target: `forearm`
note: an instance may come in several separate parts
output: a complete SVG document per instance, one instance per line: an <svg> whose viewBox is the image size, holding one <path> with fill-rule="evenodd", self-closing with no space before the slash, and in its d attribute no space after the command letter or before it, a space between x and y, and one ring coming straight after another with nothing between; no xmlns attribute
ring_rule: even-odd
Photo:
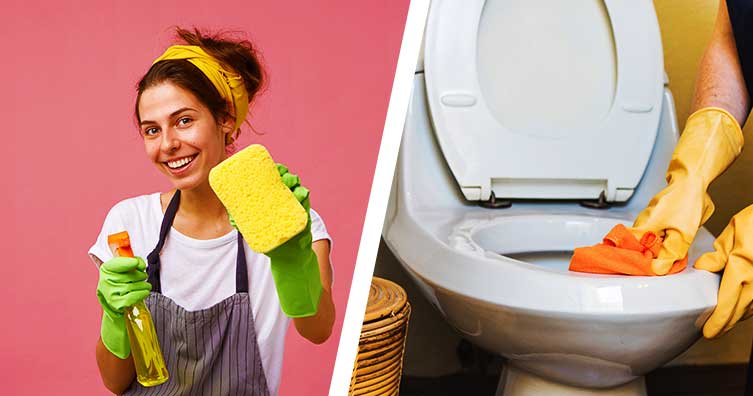
<svg viewBox="0 0 753 396"><path fill-rule="evenodd" d="M335 317L335 310L330 290L323 288L320 298L316 315L308 317L294 318L295 327L299 334L313 343L318 344L324 343L331 335Z"/></svg>
<svg viewBox="0 0 753 396"><path fill-rule="evenodd" d="M720 107L730 112L740 125L744 124L751 109L751 101L745 83L740 64L734 37L727 9L726 2L721 0L712 37L702 57L696 82L695 93L691 112L707 107Z"/></svg>
<svg viewBox="0 0 753 396"><path fill-rule="evenodd" d="M313 243L312 247L317 257L322 285L322 292L320 297L316 314L309 317L294 318L294 322L296 329L301 336L316 344L320 344L326 341L330 337L335 317L335 309L331 294L332 278L332 272L329 257L329 242L325 240L320 240Z"/></svg>
<svg viewBox="0 0 753 396"><path fill-rule="evenodd" d="M135 368L131 356L125 359L120 359L109 351L102 342L101 338L99 338L96 347L96 358L101 378L106 388L115 394L119 395L126 391L135 378Z"/></svg>

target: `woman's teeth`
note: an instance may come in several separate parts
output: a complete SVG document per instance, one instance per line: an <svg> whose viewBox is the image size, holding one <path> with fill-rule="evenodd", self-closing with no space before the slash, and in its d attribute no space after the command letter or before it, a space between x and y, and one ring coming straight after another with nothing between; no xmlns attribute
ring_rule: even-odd
<svg viewBox="0 0 753 396"><path fill-rule="evenodd" d="M176 169L186 165L192 161L195 157L196 156L192 156L190 157L186 157L173 161L168 161L167 164L171 169Z"/></svg>

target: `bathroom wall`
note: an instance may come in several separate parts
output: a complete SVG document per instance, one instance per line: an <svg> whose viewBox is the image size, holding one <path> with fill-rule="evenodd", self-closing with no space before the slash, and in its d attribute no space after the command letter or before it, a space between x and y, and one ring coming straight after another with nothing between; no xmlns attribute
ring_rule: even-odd
<svg viewBox="0 0 753 396"><path fill-rule="evenodd" d="M665 59L665 67L675 99L678 121L682 129L689 113L698 63L711 33L718 6L717 0L654 0L661 30ZM381 243L374 275L394 280L405 288L413 308L406 351L404 374L416 376L436 376L449 374L462 370L456 351L460 338L442 319L423 297L387 247ZM753 202L753 164L753 145L749 145L732 167L711 186L711 194L716 204L716 212L707 224L708 229L716 235L724 228L732 215ZM753 320L743 323L721 338L713 341L701 340L669 365L692 364L747 363L753 331ZM747 139L753 139L748 124L744 131Z"/></svg>

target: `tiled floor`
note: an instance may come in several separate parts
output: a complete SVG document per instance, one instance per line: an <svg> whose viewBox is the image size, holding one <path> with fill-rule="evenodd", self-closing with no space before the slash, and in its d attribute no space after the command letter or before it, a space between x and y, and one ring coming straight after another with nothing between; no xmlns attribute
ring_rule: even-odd
<svg viewBox="0 0 753 396"><path fill-rule="evenodd" d="M651 373L647 377L648 396L742 396L744 392L746 365L741 365L722 366L676 367L661 369ZM401 384L400 396L431 396L468 395L493 396L496 389L498 379L497 375L482 374L476 371L468 373L436 378L420 378L404 377Z"/></svg>

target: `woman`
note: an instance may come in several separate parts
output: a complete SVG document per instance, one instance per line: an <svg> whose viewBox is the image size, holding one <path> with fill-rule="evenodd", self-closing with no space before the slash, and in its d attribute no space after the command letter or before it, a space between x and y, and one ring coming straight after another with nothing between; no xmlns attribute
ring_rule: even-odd
<svg viewBox="0 0 753 396"><path fill-rule="evenodd" d="M315 315L293 318L298 333L315 343L324 342L330 336L334 318L334 308L330 292L332 273L329 257L329 237L321 218L311 209L309 226L296 239L296 247L280 254L274 250L266 256L253 252L230 223L226 210L208 184L209 170L227 157L246 117L248 108L264 82L263 70L251 43L207 36L198 31L178 29L176 34L187 44L172 46L156 61L139 83L135 112L147 157L174 186L175 190L126 199L115 205L108 214L96 243L88 252L100 269L97 297L104 310L96 353L101 376L106 387L115 394L141 395L152 394L259 395L276 394L280 380L285 333L290 319L281 310L275 284L279 279L272 276L270 265L285 265L286 260L310 260L309 264L318 267L322 288ZM146 389L135 381L135 372L125 327L124 308L142 300L150 307L170 377L167 383ZM107 246L107 236L124 230L129 232L135 258L114 257ZM308 194L301 195L296 177L286 176L284 180L308 209ZM281 166L281 175L288 170ZM141 257L148 257L148 266Z"/></svg>

